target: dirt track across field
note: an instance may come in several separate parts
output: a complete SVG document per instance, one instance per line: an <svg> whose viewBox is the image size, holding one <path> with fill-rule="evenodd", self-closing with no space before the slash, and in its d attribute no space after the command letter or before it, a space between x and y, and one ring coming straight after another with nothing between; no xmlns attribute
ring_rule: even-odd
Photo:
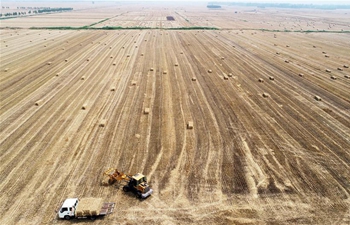
<svg viewBox="0 0 350 225"><path fill-rule="evenodd" d="M1 224L71 224L77 221L60 221L55 212L67 197L101 197L107 201L116 202L115 212L94 224L335 224L350 224L350 68L350 33L288 32L256 31L257 22L221 23L219 12L199 8L187 11L169 7L167 11L177 19L173 24L165 19L168 14L149 8L136 7L122 15L122 20L117 16L105 22L110 26L128 24L175 27L190 26L196 14L207 19L202 25L212 24L224 30L166 30L160 29L132 30L65 30L1 29L0 90L0 198ZM146 175L155 193L149 198L141 201L123 192L121 187L105 187L100 184L103 171L112 166L130 174L140 172ZM350 25L341 14L338 19L331 13L326 22L344 28ZM288 23L298 17L300 26L311 24L299 11ZM4 26L26 19L18 18L1 21ZM268 23L276 25L285 22L277 15ZM257 15L266 20L268 14L262 9ZM250 18L251 14L242 10L241 15ZM187 124L193 121L193 129L188 129ZM248 23L250 30L241 29ZM144 108L150 108L149 114L144 113ZM96 27L109 26L101 23ZM93 7L85 13L94 12Z"/></svg>

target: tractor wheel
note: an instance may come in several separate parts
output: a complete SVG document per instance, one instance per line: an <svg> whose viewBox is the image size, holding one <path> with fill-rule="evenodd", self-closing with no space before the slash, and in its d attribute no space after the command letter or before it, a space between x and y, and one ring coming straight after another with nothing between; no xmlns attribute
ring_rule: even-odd
<svg viewBox="0 0 350 225"><path fill-rule="evenodd" d="M123 189L124 192L128 192L130 190L128 186L124 186Z"/></svg>
<svg viewBox="0 0 350 225"><path fill-rule="evenodd" d="M96 220L96 216L92 216L91 215L90 220Z"/></svg>
<svg viewBox="0 0 350 225"><path fill-rule="evenodd" d="M137 198L142 199L142 193L141 192L137 192Z"/></svg>

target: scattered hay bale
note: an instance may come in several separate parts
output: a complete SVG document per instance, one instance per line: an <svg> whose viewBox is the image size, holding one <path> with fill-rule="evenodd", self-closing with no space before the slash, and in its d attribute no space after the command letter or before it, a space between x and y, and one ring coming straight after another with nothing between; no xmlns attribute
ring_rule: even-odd
<svg viewBox="0 0 350 225"><path fill-rule="evenodd" d="M223 75L223 79L226 80L228 80L228 77L225 75Z"/></svg>
<svg viewBox="0 0 350 225"><path fill-rule="evenodd" d="M335 76L331 76L331 79L336 80L337 78Z"/></svg>
<svg viewBox="0 0 350 225"><path fill-rule="evenodd" d="M321 97L320 97L316 95L314 98L318 101L321 101L322 100Z"/></svg>
<svg viewBox="0 0 350 225"><path fill-rule="evenodd" d="M137 44L135 47L136 48L138 48Z"/></svg>
<svg viewBox="0 0 350 225"><path fill-rule="evenodd" d="M111 58L113 58L112 54L110 57Z"/></svg>
<svg viewBox="0 0 350 225"><path fill-rule="evenodd" d="M268 93L264 93L261 95L265 98L268 98L269 96L269 94Z"/></svg>
<svg viewBox="0 0 350 225"><path fill-rule="evenodd" d="M85 76L83 76L82 75L81 80L85 80Z"/></svg>
<svg viewBox="0 0 350 225"><path fill-rule="evenodd" d="M313 44L313 48L316 48L315 44L314 46Z"/></svg>
<svg viewBox="0 0 350 225"><path fill-rule="evenodd" d="M228 77L232 77L234 75L232 73L228 73Z"/></svg>
<svg viewBox="0 0 350 225"><path fill-rule="evenodd" d="M349 68L349 65L343 65L344 68Z"/></svg>
<svg viewBox="0 0 350 225"><path fill-rule="evenodd" d="M196 77L192 77L192 81L196 81Z"/></svg>
<svg viewBox="0 0 350 225"><path fill-rule="evenodd" d="M291 47L288 45L286 45L286 47Z"/></svg>
<svg viewBox="0 0 350 225"><path fill-rule="evenodd" d="M89 57L88 59L87 57L86 61L90 61Z"/></svg>
<svg viewBox="0 0 350 225"><path fill-rule="evenodd" d="M51 65L52 63L53 62L48 62L47 65Z"/></svg>
<svg viewBox="0 0 350 225"><path fill-rule="evenodd" d="M278 55L280 55L280 53L278 52L275 53Z"/></svg>
<svg viewBox="0 0 350 225"><path fill-rule="evenodd" d="M127 56L128 57L130 57L129 53Z"/></svg>
<svg viewBox="0 0 350 225"><path fill-rule="evenodd" d="M136 81L132 80L131 83L132 86L136 86Z"/></svg>
<svg viewBox="0 0 350 225"><path fill-rule="evenodd" d="M44 100L39 100L35 102L35 106L39 106L42 105L43 101Z"/></svg>
<svg viewBox="0 0 350 225"><path fill-rule="evenodd" d="M221 57L222 60L226 59L224 58L226 57Z"/></svg>
<svg viewBox="0 0 350 225"><path fill-rule="evenodd" d="M329 73L331 73L331 70L329 69L324 70Z"/></svg>
<svg viewBox="0 0 350 225"><path fill-rule="evenodd" d="M59 73L56 73L56 77L60 76L59 75Z"/></svg>
<svg viewBox="0 0 350 225"><path fill-rule="evenodd" d="M269 76L270 81L271 80L274 80L274 77L273 76Z"/></svg>
<svg viewBox="0 0 350 225"><path fill-rule="evenodd" d="M87 108L87 104L83 104L81 109L84 110L88 109Z"/></svg>
<svg viewBox="0 0 350 225"><path fill-rule="evenodd" d="M144 53L141 53L141 56L144 56Z"/></svg>
<svg viewBox="0 0 350 225"><path fill-rule="evenodd" d="M4 71L4 72L8 72L9 68L5 68Z"/></svg>
<svg viewBox="0 0 350 225"><path fill-rule="evenodd" d="M286 63L289 63L289 60L285 60Z"/></svg>
<svg viewBox="0 0 350 225"><path fill-rule="evenodd" d="M154 71L154 68L150 68L150 71Z"/></svg>
<svg viewBox="0 0 350 225"><path fill-rule="evenodd" d="M187 129L193 129L193 121L188 121L187 125Z"/></svg>
<svg viewBox="0 0 350 225"><path fill-rule="evenodd" d="M68 59L65 59L65 62L68 62Z"/></svg>
<svg viewBox="0 0 350 225"><path fill-rule="evenodd" d="M183 52L180 52L180 54L183 54Z"/></svg>
<svg viewBox="0 0 350 225"><path fill-rule="evenodd" d="M114 87L110 87L112 88L109 90L114 91L116 90L116 87L112 86Z"/></svg>
<svg viewBox="0 0 350 225"><path fill-rule="evenodd" d="M163 71L163 74L167 74L167 71Z"/></svg>
<svg viewBox="0 0 350 225"><path fill-rule="evenodd" d="M208 73L212 73L212 70L210 69L209 68Z"/></svg>
<svg viewBox="0 0 350 225"><path fill-rule="evenodd" d="M277 44L274 44L274 46L277 46Z"/></svg>
<svg viewBox="0 0 350 225"><path fill-rule="evenodd" d="M342 71L343 71L343 69L339 67L338 66L337 70Z"/></svg>
<svg viewBox="0 0 350 225"><path fill-rule="evenodd" d="M329 55L325 55L326 58L329 58Z"/></svg>
<svg viewBox="0 0 350 225"><path fill-rule="evenodd" d="M107 120L106 119L102 119L99 124L100 127L105 127L106 125Z"/></svg>
<svg viewBox="0 0 350 225"><path fill-rule="evenodd" d="M175 66L178 66L180 64L176 63L175 62Z"/></svg>
<svg viewBox="0 0 350 225"><path fill-rule="evenodd" d="M262 83L265 81L261 78L259 78L258 81Z"/></svg>
<svg viewBox="0 0 350 225"><path fill-rule="evenodd" d="M350 77L349 75L344 75L345 78L349 79Z"/></svg>
<svg viewBox="0 0 350 225"><path fill-rule="evenodd" d="M144 114L149 114L150 110L151 109L146 107L144 110Z"/></svg>
<svg viewBox="0 0 350 225"><path fill-rule="evenodd" d="M324 51L321 53L326 54L328 54Z"/></svg>
<svg viewBox="0 0 350 225"><path fill-rule="evenodd" d="M302 77L305 75L303 73L299 73L299 76Z"/></svg>
<svg viewBox="0 0 350 225"><path fill-rule="evenodd" d="M117 65L116 64L116 62L113 62L113 66Z"/></svg>

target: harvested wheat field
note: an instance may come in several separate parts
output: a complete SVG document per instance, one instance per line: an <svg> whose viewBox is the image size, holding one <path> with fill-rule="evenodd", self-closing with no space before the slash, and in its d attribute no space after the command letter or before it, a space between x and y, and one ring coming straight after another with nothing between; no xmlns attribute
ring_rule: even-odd
<svg viewBox="0 0 350 225"><path fill-rule="evenodd" d="M205 3L176 5L149 3L144 5L121 3L88 3L68 12L19 17L1 20L0 97L0 212L0 224L74 224L79 220L66 221L58 219L56 211L67 197L94 197L116 203L114 213L92 223L98 224L350 224L350 29L349 10L331 10L325 15L319 10L256 9L228 6L220 10L208 10ZM102 173L111 166L129 174L144 173L154 191L153 195L141 202L131 194L124 193L121 186L101 186ZM285 32L294 27L299 32ZM106 30L106 26L123 28ZM82 219L81 224L92 224Z"/></svg>

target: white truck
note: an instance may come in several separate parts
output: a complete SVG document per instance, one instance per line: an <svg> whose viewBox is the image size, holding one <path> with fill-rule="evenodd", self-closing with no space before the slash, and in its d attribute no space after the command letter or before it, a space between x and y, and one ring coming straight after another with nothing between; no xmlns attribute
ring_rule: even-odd
<svg viewBox="0 0 350 225"><path fill-rule="evenodd" d="M80 199L76 198L69 198L64 201L62 205L58 211L58 218L64 219L68 220L74 218L85 218L93 220L99 217L102 217L113 212L115 205L115 203L107 202L103 202L102 198L84 198Z"/></svg>

